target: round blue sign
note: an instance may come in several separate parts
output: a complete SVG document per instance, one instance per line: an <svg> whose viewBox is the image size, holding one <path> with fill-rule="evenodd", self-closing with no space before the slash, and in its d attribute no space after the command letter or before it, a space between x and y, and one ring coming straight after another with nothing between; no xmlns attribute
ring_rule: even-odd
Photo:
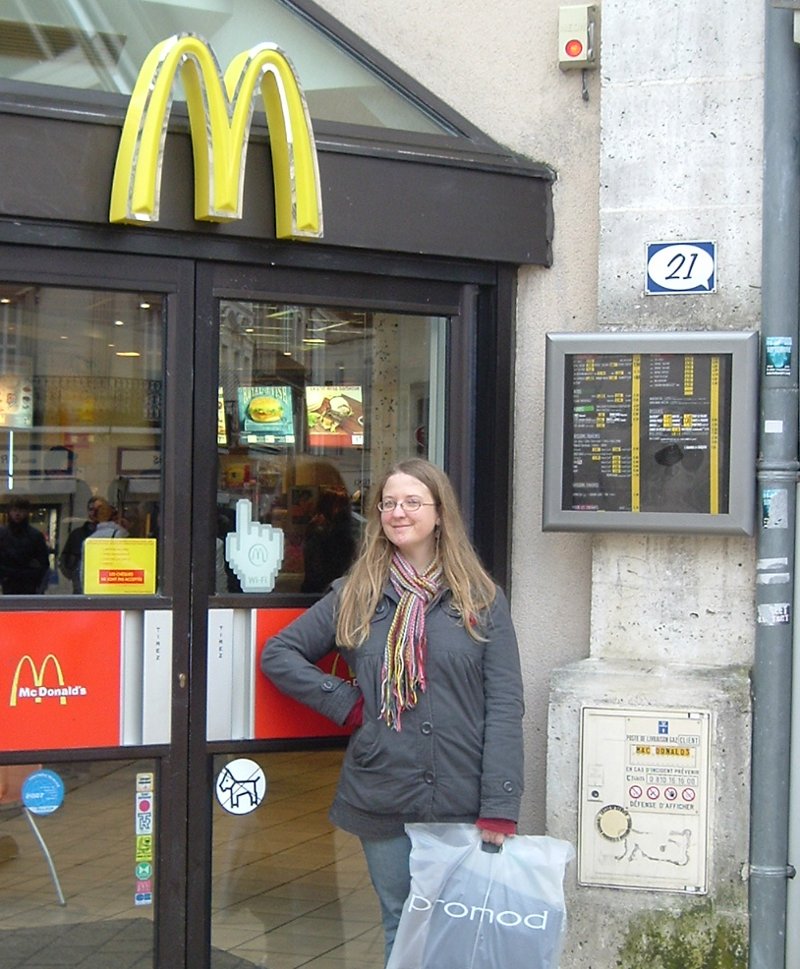
<svg viewBox="0 0 800 969"><path fill-rule="evenodd" d="M21 793L23 805L32 813L38 815L45 815L50 814L57 810L63 802L65 791L64 783L58 774L50 770L43 769L34 772L27 777L23 784Z"/></svg>

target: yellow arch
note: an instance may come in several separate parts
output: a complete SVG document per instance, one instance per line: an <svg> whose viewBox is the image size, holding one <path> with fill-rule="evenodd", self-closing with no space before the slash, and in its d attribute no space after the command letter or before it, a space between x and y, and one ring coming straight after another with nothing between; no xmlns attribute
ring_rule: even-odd
<svg viewBox="0 0 800 969"><path fill-rule="evenodd" d="M24 665L27 664L31 674L34 687L42 687L48 664L52 663L56 673L58 684L63 687L65 683L62 669L58 658L50 652L44 659L38 671L32 657L27 654L21 657L17 665L12 684L9 706L13 707L17 706L20 675ZM67 701L66 697L62 695L59 699L61 705L66 705ZM40 697L35 697L34 703L42 703Z"/></svg>
<svg viewBox="0 0 800 969"><path fill-rule="evenodd" d="M215 56L205 40L189 33L176 35L155 46L145 60L132 93L121 136L114 173L109 216L111 222L135 224L158 221L162 161L175 79L180 72L186 94L193 150L195 185L195 219L211 221L229 221L241 218L246 154L255 100L260 89L266 114L272 154L277 238L322 237L322 203L316 147L307 106L290 62L274 44L261 44L239 54L231 62L223 76Z"/></svg>

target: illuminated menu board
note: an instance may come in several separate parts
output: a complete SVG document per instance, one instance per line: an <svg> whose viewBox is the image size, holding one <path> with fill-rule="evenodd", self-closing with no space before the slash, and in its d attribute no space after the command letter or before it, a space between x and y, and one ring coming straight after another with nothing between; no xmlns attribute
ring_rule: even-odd
<svg viewBox="0 0 800 969"><path fill-rule="evenodd" d="M649 354L577 354L566 357L566 405L573 418L565 438L562 508L587 511L727 513L728 445L730 426L730 357L726 355Z"/></svg>
<svg viewBox="0 0 800 969"><path fill-rule="evenodd" d="M695 530L750 534L754 526L758 340L755 333L693 334L612 334L548 334L545 434L544 528L556 530L612 529L688 531Z"/></svg>

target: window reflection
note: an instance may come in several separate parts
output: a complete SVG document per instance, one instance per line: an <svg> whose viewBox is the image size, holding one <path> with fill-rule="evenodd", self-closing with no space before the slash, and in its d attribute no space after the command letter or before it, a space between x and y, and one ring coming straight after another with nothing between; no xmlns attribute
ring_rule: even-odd
<svg viewBox="0 0 800 969"><path fill-rule="evenodd" d="M415 132L452 135L452 129L394 87L315 24L280 0L228 0L224 3L177 4L171 0L94 0L92 4L65 3L61 0L16 0L9 11L0 13L0 77L22 82L130 94L144 59L157 41L187 30L209 40L223 69L235 55L259 42L275 43L289 54L300 77L313 119Z"/></svg>
<svg viewBox="0 0 800 969"><path fill-rule="evenodd" d="M241 592L241 582L224 555L226 537L235 529L236 502L245 497L251 502L253 519L283 531L283 560L274 589L278 592L320 593L350 565L360 540L371 481L391 462L417 454L441 461L436 443L442 440L443 408L430 406L432 373L438 382L446 322L443 318L261 302L223 300L220 304L220 370L218 400L217 593Z"/></svg>
<svg viewBox="0 0 800 969"><path fill-rule="evenodd" d="M45 536L49 566L37 591L16 588L12 594L81 593L84 541L100 526L100 535L140 538L158 538L161 483L160 454L162 411L162 298L155 295L0 283L0 527L0 570L19 570L24 547L36 540L15 527L13 506L25 498L29 504L27 524Z"/></svg>

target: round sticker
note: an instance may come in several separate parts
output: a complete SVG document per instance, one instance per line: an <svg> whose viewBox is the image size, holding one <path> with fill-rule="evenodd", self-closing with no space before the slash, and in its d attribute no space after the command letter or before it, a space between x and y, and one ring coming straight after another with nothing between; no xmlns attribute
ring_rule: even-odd
<svg viewBox="0 0 800 969"><path fill-rule="evenodd" d="M47 815L52 813L60 807L64 799L65 788L62 780L59 775L50 770L43 769L34 772L27 777L22 785L21 795L23 804L32 813L38 815Z"/></svg>
<svg viewBox="0 0 800 969"><path fill-rule="evenodd" d="M596 823L598 830L603 837L610 841L622 841L629 833L632 826L632 820L628 811L620 805L610 804L603 807L597 814Z"/></svg>
<svg viewBox="0 0 800 969"><path fill-rule="evenodd" d="M221 807L229 813L239 815L250 813L258 807L266 795L267 783L263 769L255 762L244 757L230 762L221 769L216 779L216 796Z"/></svg>

